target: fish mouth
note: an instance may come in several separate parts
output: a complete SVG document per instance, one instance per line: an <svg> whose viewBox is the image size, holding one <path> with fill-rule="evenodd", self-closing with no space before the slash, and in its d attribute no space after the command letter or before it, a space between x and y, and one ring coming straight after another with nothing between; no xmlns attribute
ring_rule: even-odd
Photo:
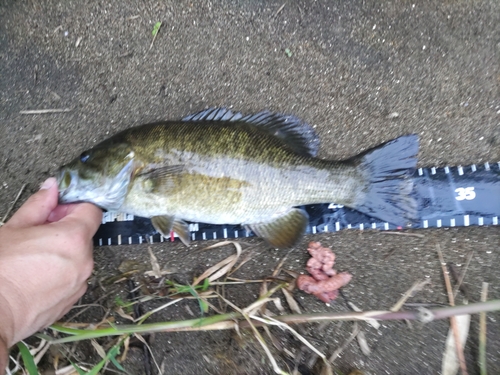
<svg viewBox="0 0 500 375"><path fill-rule="evenodd" d="M69 171L63 167L61 168L57 177L57 181L59 193L59 203L68 203L65 199L69 191L76 187L77 183L77 177L76 173Z"/></svg>

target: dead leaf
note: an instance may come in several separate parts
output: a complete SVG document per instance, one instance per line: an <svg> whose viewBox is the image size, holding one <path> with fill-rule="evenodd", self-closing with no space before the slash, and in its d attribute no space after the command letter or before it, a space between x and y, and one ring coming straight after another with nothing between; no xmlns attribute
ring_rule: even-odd
<svg viewBox="0 0 500 375"><path fill-rule="evenodd" d="M459 360L457 357L457 351L453 331L450 327L448 334L446 342L445 349L443 356L442 368L441 375L454 375L457 373L460 366ZM459 336L461 347L463 348L467 339L470 323L471 316L467 314L465 315L459 315L455 316L456 327L459 332Z"/></svg>
<svg viewBox="0 0 500 375"><path fill-rule="evenodd" d="M162 277L161 270L160 266L157 259L152 250L151 247L148 247L148 251L150 255L150 261L152 266L152 270L155 277L159 279L160 278Z"/></svg>
<svg viewBox="0 0 500 375"><path fill-rule="evenodd" d="M92 345L98 354L102 359L106 358L106 353L105 351L100 344L98 344L96 340L92 339L91 342Z"/></svg>

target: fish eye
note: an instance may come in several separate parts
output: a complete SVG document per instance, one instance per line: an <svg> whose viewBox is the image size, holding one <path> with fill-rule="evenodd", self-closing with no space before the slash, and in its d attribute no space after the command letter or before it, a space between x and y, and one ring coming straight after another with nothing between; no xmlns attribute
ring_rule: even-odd
<svg viewBox="0 0 500 375"><path fill-rule="evenodd" d="M85 163L89 160L90 156L91 155L87 152L83 152L80 156L80 161L81 163Z"/></svg>

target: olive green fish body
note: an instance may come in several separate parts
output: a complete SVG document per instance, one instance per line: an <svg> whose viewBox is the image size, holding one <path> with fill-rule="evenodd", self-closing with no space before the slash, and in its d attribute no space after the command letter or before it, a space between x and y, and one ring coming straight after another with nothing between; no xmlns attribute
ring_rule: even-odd
<svg viewBox="0 0 500 375"><path fill-rule="evenodd" d="M142 126L125 132L120 140L112 141L129 144L140 166L136 172L121 210L145 217L172 215L189 221L206 222L217 224L244 224L263 220L294 206L333 201L348 205L363 184L362 177L353 166L342 163L325 161L296 153L279 139L266 132L245 123L200 123L171 122ZM149 176L147 172L158 166L175 168L172 172L157 178Z"/></svg>
<svg viewBox="0 0 500 375"><path fill-rule="evenodd" d="M276 247L288 247L304 233L307 217L304 212L293 207L317 203L333 202L355 208L372 215L400 221L414 220L416 204L410 195L412 186L407 176L416 163L415 155L418 150L418 142L415 136L402 137L347 161L329 161L316 158L317 138L311 128L292 117L263 113L246 117L221 109L204 111L189 117L187 121L156 123L128 129L112 137L86 152L62 169L59 182L61 202L89 201L103 208L151 218L154 226L165 236L173 229L179 232L186 232L184 220L220 224L245 224ZM187 241L187 232L180 237ZM393 156L391 150L402 154Z"/></svg>

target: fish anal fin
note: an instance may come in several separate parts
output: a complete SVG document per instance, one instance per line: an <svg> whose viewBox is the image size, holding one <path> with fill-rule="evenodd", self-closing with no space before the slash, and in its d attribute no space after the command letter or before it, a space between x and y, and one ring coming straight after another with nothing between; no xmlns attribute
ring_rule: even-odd
<svg viewBox="0 0 500 375"><path fill-rule="evenodd" d="M303 210L294 208L279 217L267 222L247 224L249 228L258 236L263 238L272 246L278 248L287 248L291 247L298 242L305 232L308 222L308 214Z"/></svg>
<svg viewBox="0 0 500 375"><path fill-rule="evenodd" d="M183 243L187 246L189 246L190 240L189 233L190 235L188 224L182 220L176 219L173 216L164 215L160 216L155 216L151 218L152 225L163 237L168 238L170 237L170 232L173 230L179 237Z"/></svg>

